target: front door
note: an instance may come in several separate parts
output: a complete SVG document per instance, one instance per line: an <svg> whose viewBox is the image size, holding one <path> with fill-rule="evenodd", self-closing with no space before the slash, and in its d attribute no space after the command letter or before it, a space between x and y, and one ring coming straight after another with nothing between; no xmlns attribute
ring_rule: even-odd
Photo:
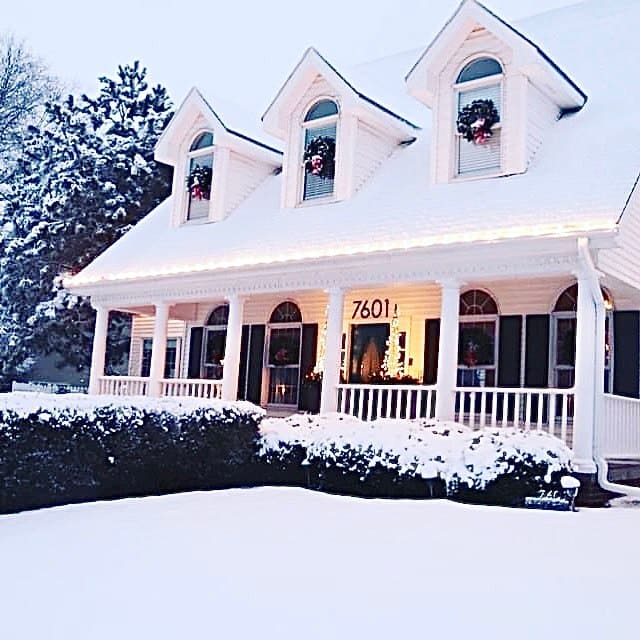
<svg viewBox="0 0 640 640"><path fill-rule="evenodd" d="M269 326L267 339L266 362L269 380L267 401L269 405L275 405L293 407L298 405L299 391L301 340L301 324L284 325Z"/></svg>

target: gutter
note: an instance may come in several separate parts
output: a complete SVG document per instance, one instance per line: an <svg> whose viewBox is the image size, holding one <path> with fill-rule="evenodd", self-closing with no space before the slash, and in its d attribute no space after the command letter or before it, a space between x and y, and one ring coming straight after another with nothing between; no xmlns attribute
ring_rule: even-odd
<svg viewBox="0 0 640 640"><path fill-rule="evenodd" d="M640 498L640 487L634 487L611 482L608 479L608 463L606 459L602 457L596 457L596 463L598 471L597 477L599 486L604 490L628 496Z"/></svg>

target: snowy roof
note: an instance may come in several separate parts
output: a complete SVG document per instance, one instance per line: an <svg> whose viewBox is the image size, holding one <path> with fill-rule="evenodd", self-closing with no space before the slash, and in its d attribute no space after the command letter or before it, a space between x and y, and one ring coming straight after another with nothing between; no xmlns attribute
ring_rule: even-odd
<svg viewBox="0 0 640 640"><path fill-rule="evenodd" d="M76 277L76 284L288 261L327 256L498 238L551 234L558 230L584 232L613 228L623 209L640 169L640 123L631 105L640 98L638 83L628 81L640 48L635 26L640 23L640 3L635 0L591 1L528 18L515 24L517 30L541 48L566 71L590 97L584 109L555 123L525 175L433 185L428 182L431 131L423 116L417 124L426 124L413 145L400 148L350 200L293 209L280 208L281 176L271 176L223 222L170 228L171 197ZM415 121L428 110L406 94L403 79L419 52L408 52L354 68L363 88L384 105Z"/></svg>

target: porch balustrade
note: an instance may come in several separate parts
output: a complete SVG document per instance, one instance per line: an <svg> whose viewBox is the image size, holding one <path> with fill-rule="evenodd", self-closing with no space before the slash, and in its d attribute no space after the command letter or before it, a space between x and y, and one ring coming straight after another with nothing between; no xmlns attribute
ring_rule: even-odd
<svg viewBox="0 0 640 640"><path fill-rule="evenodd" d="M472 428L517 426L522 428L542 430L559 437L571 447L573 436L574 393L572 389L487 388L477 387L457 387L454 392L456 420ZM338 411L352 415L366 421L381 418L434 418L435 412L436 386L410 385L381 385L339 384L338 389ZM637 411L640 417L640 401Z"/></svg>
<svg viewBox="0 0 640 640"><path fill-rule="evenodd" d="M196 379L163 379L161 383L161 395L167 397L192 397L212 399L222 399L222 380Z"/></svg>
<svg viewBox="0 0 640 640"><path fill-rule="evenodd" d="M161 396L168 397L192 397L212 399L220 399L222 395L222 381L205 379L161 379ZM132 376L104 376L99 379L99 395L132 396L149 395L149 378Z"/></svg>
<svg viewBox="0 0 640 640"><path fill-rule="evenodd" d="M145 377L129 376L103 376L98 379L98 394L103 395L128 396L138 396L147 395L148 391L148 384L149 378Z"/></svg>
<svg viewBox="0 0 640 640"><path fill-rule="evenodd" d="M346 413L367 421L382 418L404 418L408 419L423 418L433 418L435 414L435 406L436 390L435 386L408 385L377 385L355 384L339 384L338 389L338 412Z"/></svg>
<svg viewBox="0 0 640 640"><path fill-rule="evenodd" d="M596 430L596 451L598 456L610 458L638 457L640 453L640 400L609 394L603 394L600 420Z"/></svg>

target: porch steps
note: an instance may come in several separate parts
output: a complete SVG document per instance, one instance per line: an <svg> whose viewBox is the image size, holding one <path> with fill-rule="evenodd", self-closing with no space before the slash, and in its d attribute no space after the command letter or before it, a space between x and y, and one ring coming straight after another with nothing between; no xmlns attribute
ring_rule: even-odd
<svg viewBox="0 0 640 640"><path fill-rule="evenodd" d="M611 482L633 486L640 486L640 459L619 459L613 458L608 460L608 478Z"/></svg>

